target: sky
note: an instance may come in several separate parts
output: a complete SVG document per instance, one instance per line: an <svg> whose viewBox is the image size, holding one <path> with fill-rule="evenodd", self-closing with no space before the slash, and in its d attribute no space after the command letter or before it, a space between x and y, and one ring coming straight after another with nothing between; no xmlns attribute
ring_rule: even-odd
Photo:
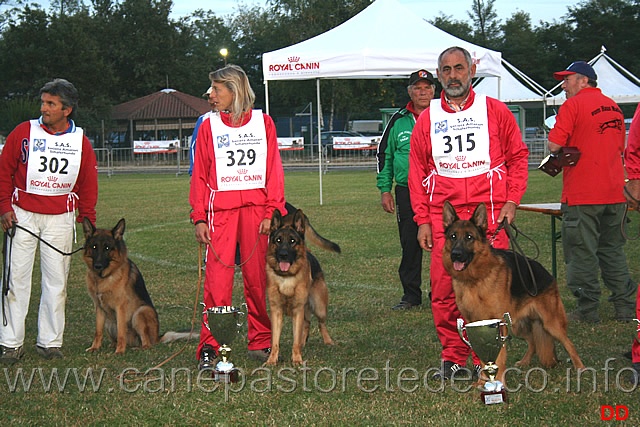
<svg viewBox="0 0 640 427"><path fill-rule="evenodd" d="M578 5L582 1L552 0L496 0L494 6L499 18L503 22L517 11L523 11L530 14L532 24L535 28L540 21L551 22L555 19L559 19L568 12L567 7ZM237 10L237 4L265 6L266 0L213 0L205 6L201 4L195 7L193 0L174 0L173 14L177 16L187 15L198 7L212 10L219 16L234 14ZM419 6L433 8L433 17L439 16L441 11L448 16L452 16L454 20L469 21L467 11L471 10L472 0L451 0L447 1L433 0L397 0L401 3L411 7Z"/></svg>
<svg viewBox="0 0 640 427"><path fill-rule="evenodd" d="M551 22L555 19L559 19L568 12L567 7L576 5L584 1L550 0L496 0L494 6L499 18L502 22L511 17L518 10L530 13L533 27L538 25L539 21ZM237 12L238 4L265 6L267 0L214 0L206 2L197 2L193 0L173 0L174 6L171 14L175 18L188 15L198 8L213 10L219 16L231 15ZM411 7L427 7L433 10L433 17L439 16L441 11L447 16L451 16L454 20L470 21L467 13L471 8L472 0L397 0L401 3ZM50 0L32 0L33 2L41 4L44 8L49 9Z"/></svg>

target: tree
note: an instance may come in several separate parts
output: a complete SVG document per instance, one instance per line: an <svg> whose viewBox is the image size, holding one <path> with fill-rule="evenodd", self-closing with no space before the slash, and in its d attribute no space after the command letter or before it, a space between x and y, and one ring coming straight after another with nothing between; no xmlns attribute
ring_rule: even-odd
<svg viewBox="0 0 640 427"><path fill-rule="evenodd" d="M488 47L499 41L500 35L500 22L494 9L495 0L489 0L486 2L482 0L473 0L471 12L467 12L469 17L475 25L475 29L474 33L473 42L482 46Z"/></svg>

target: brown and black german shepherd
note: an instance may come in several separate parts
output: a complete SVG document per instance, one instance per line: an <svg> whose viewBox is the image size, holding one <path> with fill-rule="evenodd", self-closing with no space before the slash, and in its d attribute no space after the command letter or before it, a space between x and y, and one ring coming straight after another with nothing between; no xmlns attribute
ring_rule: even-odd
<svg viewBox="0 0 640 427"><path fill-rule="evenodd" d="M305 242L305 231L309 225L308 221L302 210L296 210L283 218L279 210L275 210L272 216L268 250L266 259L267 291L270 308L270 317L272 328L271 353L264 365L276 365L279 355L279 345L284 315L292 316L293 325L293 337L292 360L294 365L302 364L302 350L308 337L312 312L317 318L319 323L319 329L325 344L333 346L333 342L327 330L326 323L328 300L328 291L322 270L318 261L307 249Z"/></svg>
<svg viewBox="0 0 640 427"><path fill-rule="evenodd" d="M585 368L567 334L567 317L560 297L556 280L540 263L509 251L493 249L487 239L488 219L484 203L477 206L470 220L460 220L451 204L447 200L444 205L443 220L446 241L443 252L443 264L452 279L457 306L466 322L503 318L504 313L511 313L513 335L523 338L528 342L528 351L515 366L527 366L535 353L544 367L552 367L557 363L554 340L558 340L567 351L576 369ZM503 381L506 367L506 347L504 347L497 359L499 380ZM531 281L526 259L531 266L535 279ZM514 269L523 273L514 275Z"/></svg>
<svg viewBox="0 0 640 427"><path fill-rule="evenodd" d="M116 347L115 354L124 354L126 346L141 347L145 350L158 342L167 342L188 338L191 334L187 332L167 332L160 339L158 316L148 292L142 275L133 261L128 258L126 245L123 239L126 221L122 218L112 230L96 229L90 221L85 218L83 224L85 239L83 258L88 268L86 279L88 291L94 303L96 316L96 328L93 343L86 351L91 352L96 351L101 347L104 328Z"/></svg>

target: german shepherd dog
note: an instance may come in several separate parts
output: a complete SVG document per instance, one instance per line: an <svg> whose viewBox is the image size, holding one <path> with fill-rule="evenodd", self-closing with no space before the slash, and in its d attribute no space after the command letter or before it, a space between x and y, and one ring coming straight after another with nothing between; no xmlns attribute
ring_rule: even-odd
<svg viewBox="0 0 640 427"><path fill-rule="evenodd" d="M334 344L327 330L326 323L328 300L328 291L322 270L318 261L307 249L305 242L309 223L302 210L296 210L283 218L279 210L275 210L272 216L268 248L266 257L267 291L270 307L270 317L272 328L271 353L264 365L276 365L279 355L279 346L284 314L292 317L293 331L292 364L297 365L302 364L302 350L308 337L312 312L317 318L319 323L319 329L325 344L330 345Z"/></svg>
<svg viewBox="0 0 640 427"><path fill-rule="evenodd" d="M493 249L487 238L488 219L486 207L482 203L477 206L470 220L460 220L453 206L447 200L444 205L443 220L446 241L443 252L443 265L451 276L457 306L466 322L471 322L504 317L504 313L511 313L513 335L524 338L528 345L528 351L515 366L527 366L535 353L543 366L550 367L557 365L554 339L561 343L569 355L575 368L579 370L585 368L573 344L567 335L567 317L560 297L556 280L540 263L509 251ZM506 347L502 348L497 360L499 378L503 383L506 366ZM522 276L530 277L527 262L531 265L536 284L530 279L521 279ZM514 268L524 273L514 275Z"/></svg>
<svg viewBox="0 0 640 427"><path fill-rule="evenodd" d="M191 333L167 332L160 339L158 316L148 292L142 275L133 261L128 258L126 245L123 239L126 221L122 218L112 230L96 229L86 217L83 223L85 239L83 259L88 268L86 279L89 294L94 302L96 317L96 329L92 345L85 351L92 352L96 351L101 347L104 328L116 347L115 354L124 354L127 345L146 349L159 342L169 342L190 337Z"/></svg>

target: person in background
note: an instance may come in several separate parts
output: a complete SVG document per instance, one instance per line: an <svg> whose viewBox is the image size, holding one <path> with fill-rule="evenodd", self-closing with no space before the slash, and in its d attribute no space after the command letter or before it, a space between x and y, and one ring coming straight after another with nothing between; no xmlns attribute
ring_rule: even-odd
<svg viewBox="0 0 640 427"><path fill-rule="evenodd" d="M488 234L492 239L494 248L507 249L509 245L508 238L503 229L496 234L499 225L505 221L512 223L516 213L516 208L525 192L528 178L528 151L514 116L505 104L496 99L475 93L471 85L477 69L468 51L459 47L450 47L439 55L437 75L443 89L440 99L432 100L429 108L420 115L412 132L409 162L409 189L415 220L418 225L418 240L422 248L431 254L430 272L432 293L431 304L436 331L442 345L440 370L434 375L434 379L450 379L457 371L465 369L470 350L459 337L456 324L458 318L462 317L456 305L451 278L444 269L442 255L445 240L442 216L444 201L450 201L461 219L469 219L479 203L485 203L488 213ZM474 353L474 375L478 374L480 362Z"/></svg>
<svg viewBox="0 0 640 427"><path fill-rule="evenodd" d="M435 94L436 78L428 71L424 69L411 73L407 90L410 100L407 105L392 116L383 133L382 138L377 150L377 186L381 193L381 204L384 211L396 215L402 253L401 261L398 271L403 290L403 295L400 302L391 309L396 310L405 310L420 306L422 302L422 251L417 239L418 227L413 218L414 214L411 205L408 184L410 138L417 118L429 105ZM395 180L395 202L391 191Z"/></svg>
<svg viewBox="0 0 640 427"><path fill-rule="evenodd" d="M208 112L198 117L196 122L194 128L190 143L189 158L190 165L188 173L192 177L194 159L197 139L197 135L201 124L209 113ZM212 111L214 110L214 106L213 101L211 97L212 89L210 86L202 96L206 99L210 106Z"/></svg>
<svg viewBox="0 0 640 427"><path fill-rule="evenodd" d="M35 351L44 359L63 358L62 348L65 323L66 290L71 258L63 255L44 243L46 242L64 253L71 251L75 234L75 222L82 222L85 217L95 224L98 192L98 178L96 157L90 142L74 121L78 105L79 95L74 85L65 79L56 79L45 84L40 90L40 118L21 123L8 135L0 160L0 209L2 228L8 237L9 249L5 255L5 272L9 275L7 295L3 297L2 320L0 327L1 362L13 364L24 356L25 322L30 300L33 268L39 238L44 242L40 244L41 294L38 316L38 332Z"/></svg>
<svg viewBox="0 0 640 427"><path fill-rule="evenodd" d="M245 298L247 306L248 357L265 362L270 353L271 327L266 307L266 253L272 212L277 209L286 214L284 196L284 173L278 149L275 124L271 118L259 110L253 110L255 95L244 71L236 65L231 64L211 73L213 112L206 117L199 128L190 189L191 219L195 225L196 242L207 245L204 287L204 301L206 309L231 305L235 264L236 245L239 244ZM203 322L197 354L200 370L213 367L219 345Z"/></svg>
<svg viewBox="0 0 640 427"><path fill-rule="evenodd" d="M593 68L585 61L575 61L565 70L554 73L554 78L561 81L567 98L558 112L555 125L548 135L548 145L551 153L560 153L563 147L576 147L581 153L578 163L573 166L563 168L563 185L561 198L562 222L561 230L567 277L567 286L576 298L576 310L568 315L570 320L597 324L600 320L598 312L601 291L599 275L611 293L609 301L613 303L616 321L631 321L635 315L635 299L637 286L630 276L624 250L625 239L621 227L627 208L624 192L624 169L622 159L625 143L624 115L618 105L597 88L597 76Z"/></svg>
<svg viewBox="0 0 640 427"><path fill-rule="evenodd" d="M629 207L637 211L640 209L640 104L636 110L629 130L626 149L624 157L626 174L628 181L624 188L624 193L628 203ZM640 334L637 330L636 336L632 343L631 358L635 384L640 384ZM640 293L636 292L635 318L640 320ZM640 329L640 323L637 328Z"/></svg>

